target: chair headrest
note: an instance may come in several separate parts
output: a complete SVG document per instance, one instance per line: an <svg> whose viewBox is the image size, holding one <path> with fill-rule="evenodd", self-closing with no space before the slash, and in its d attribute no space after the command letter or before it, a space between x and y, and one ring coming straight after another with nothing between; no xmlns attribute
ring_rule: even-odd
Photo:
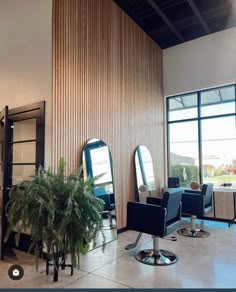
<svg viewBox="0 0 236 292"><path fill-rule="evenodd" d="M206 193L211 192L212 194L213 190L213 185L214 187L213 183L206 183L208 184L203 184L202 187L202 195L206 195Z"/></svg>
<svg viewBox="0 0 236 292"><path fill-rule="evenodd" d="M166 220L168 221L174 218L178 215L180 204L182 197L182 189L178 188L174 188L176 189L169 190L164 193L162 203L162 207L166 208L167 210L167 216Z"/></svg>
<svg viewBox="0 0 236 292"><path fill-rule="evenodd" d="M208 184L203 184L202 188L202 192L201 192L204 197L205 195L205 206L211 205L212 202L213 188L214 185L211 183L206 183Z"/></svg>

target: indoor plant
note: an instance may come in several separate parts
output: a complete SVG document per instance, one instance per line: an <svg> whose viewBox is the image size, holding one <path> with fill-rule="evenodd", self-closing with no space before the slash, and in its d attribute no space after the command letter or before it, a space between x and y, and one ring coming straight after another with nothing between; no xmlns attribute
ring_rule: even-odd
<svg viewBox="0 0 236 292"><path fill-rule="evenodd" d="M57 280L59 251L63 254L71 253L71 262L74 267L79 267L79 253L87 253L90 241L95 241L98 234L102 229L102 217L100 212L103 210L103 201L94 196L93 189L94 179L90 177L84 180L81 174L81 167L76 174L72 174L67 177L65 175L65 164L64 159L60 159L57 172L53 173L50 169L45 170L40 166L30 181L23 181L19 184L11 189L7 206L8 228L5 240L7 240L10 234L14 229L16 232L16 244L19 245L20 233L29 230L32 241L30 250L34 249L36 261L36 268L38 264L39 251L46 248L48 256L51 256L52 263L54 264L54 280Z"/></svg>

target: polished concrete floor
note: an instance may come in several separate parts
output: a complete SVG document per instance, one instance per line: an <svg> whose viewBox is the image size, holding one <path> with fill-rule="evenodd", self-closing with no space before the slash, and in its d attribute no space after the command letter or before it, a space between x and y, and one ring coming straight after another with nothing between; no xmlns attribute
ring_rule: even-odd
<svg viewBox="0 0 236 292"><path fill-rule="evenodd" d="M25 287L32 287L36 288L47 287L53 288L57 287L76 288L224 288L236 288L236 225L232 225L229 229L226 223L213 222L209 221L198 221L202 226L211 233L210 237L201 239L184 237L174 233L178 240L174 242L162 239L160 241L160 247L174 252L178 255L179 260L175 265L167 266L151 266L142 264L134 259L134 254L141 249L151 248L152 244L150 235L143 234L139 244L134 250L127 251L123 248L137 237L137 233L133 231L128 231L119 235L117 240L107 244L104 253L100 247L91 251L85 256L81 256L81 265L80 270L76 270L74 275L70 276L68 271L60 271L59 281L55 283L52 280L52 275L45 276L45 262L40 262L39 272L35 272L33 256L16 251L7 256L4 262L0 262L0 288ZM21 264L25 272L24 278L18 281L14 281L9 278L7 273L8 269L13 263ZM183 221L183 226L187 223Z"/></svg>

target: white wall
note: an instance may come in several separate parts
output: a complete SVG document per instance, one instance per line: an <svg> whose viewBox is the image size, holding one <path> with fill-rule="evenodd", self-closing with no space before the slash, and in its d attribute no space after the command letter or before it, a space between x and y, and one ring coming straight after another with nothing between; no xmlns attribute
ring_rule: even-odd
<svg viewBox="0 0 236 292"><path fill-rule="evenodd" d="M163 53L164 91L165 96L197 90L212 87L233 83L236 83L236 27L222 31L181 44L164 50Z"/></svg>
<svg viewBox="0 0 236 292"><path fill-rule="evenodd" d="M0 111L6 105L13 108L43 100L46 100L46 133L45 158L48 165L50 163L51 127L51 116L52 74L52 0L0 0Z"/></svg>

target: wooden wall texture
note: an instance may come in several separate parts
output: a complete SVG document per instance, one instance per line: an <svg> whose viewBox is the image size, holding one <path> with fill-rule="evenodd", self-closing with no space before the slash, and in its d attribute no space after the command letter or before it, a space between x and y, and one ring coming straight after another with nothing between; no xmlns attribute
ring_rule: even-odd
<svg viewBox="0 0 236 292"><path fill-rule="evenodd" d="M52 165L55 167L59 158L63 156L67 160L68 171L73 171L80 165L81 151L87 140L91 138L99 138L105 141L109 147L113 157L114 171L114 181L116 196L118 228L126 227L126 202L134 199L133 154L137 145L142 144L148 147L152 155L156 180L158 189L164 185L165 160L164 141L164 104L162 80L162 51L115 3L110 0L53 0L53 89L52 112Z"/></svg>

